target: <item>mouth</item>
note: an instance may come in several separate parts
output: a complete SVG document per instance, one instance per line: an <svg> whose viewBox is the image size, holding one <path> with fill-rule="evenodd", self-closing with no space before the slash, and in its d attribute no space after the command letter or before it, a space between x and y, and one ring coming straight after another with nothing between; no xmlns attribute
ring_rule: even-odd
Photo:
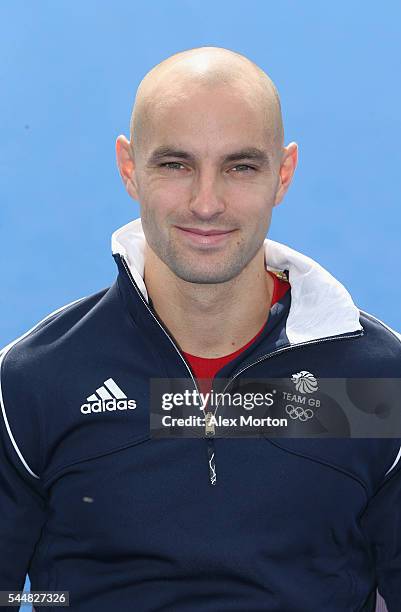
<svg viewBox="0 0 401 612"><path fill-rule="evenodd" d="M179 231L181 235L193 244L201 246L211 246L223 243L232 233L236 231L235 229L228 230L224 229L215 229L205 230L194 228L186 228L178 226L175 226Z"/></svg>

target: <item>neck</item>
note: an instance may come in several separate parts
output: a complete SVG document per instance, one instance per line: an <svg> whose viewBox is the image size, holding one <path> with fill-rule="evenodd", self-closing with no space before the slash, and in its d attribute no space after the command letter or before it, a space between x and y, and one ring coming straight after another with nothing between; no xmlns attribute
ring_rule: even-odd
<svg viewBox="0 0 401 612"><path fill-rule="evenodd" d="M237 277L224 283L214 284L198 284L185 281L177 277L156 255L148 246L146 250L144 279L148 293L158 316L172 335L182 351L202 357L215 358L226 355L240 348L256 335L267 319L270 309L274 283L265 268L263 246L252 260Z"/></svg>

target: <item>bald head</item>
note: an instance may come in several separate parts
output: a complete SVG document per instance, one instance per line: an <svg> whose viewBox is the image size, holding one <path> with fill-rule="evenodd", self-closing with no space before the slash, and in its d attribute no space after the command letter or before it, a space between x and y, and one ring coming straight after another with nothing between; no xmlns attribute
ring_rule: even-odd
<svg viewBox="0 0 401 612"><path fill-rule="evenodd" d="M266 134L273 156L279 160L284 142L284 133L279 95L273 82L261 68L244 56L233 51L217 47L200 47L177 53L159 63L145 75L138 88L130 123L130 136L133 153L140 151L146 142L150 124L155 114L164 104L178 101L196 86L211 89L223 86L230 89L246 99L261 112L266 128Z"/></svg>

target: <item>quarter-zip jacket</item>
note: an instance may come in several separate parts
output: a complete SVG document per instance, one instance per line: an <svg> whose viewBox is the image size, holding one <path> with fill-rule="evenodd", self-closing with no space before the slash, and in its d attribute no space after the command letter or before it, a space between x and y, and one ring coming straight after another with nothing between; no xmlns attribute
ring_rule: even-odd
<svg viewBox="0 0 401 612"><path fill-rule="evenodd" d="M182 438L154 439L149 430L150 380L189 378L195 390L198 385L177 343L151 307L143 279L145 238L139 218L113 233L112 249L119 273L112 286L60 308L1 350L0 486L0 590L21 590L28 571L33 591L69 590L70 609L79 612L130 610L137 612L374 612L377 587L391 612L401 610L401 438ZM356 306L344 286L313 260L276 241L265 239L266 269L286 271L292 288L271 310L267 327L254 343L216 374L215 385L223 378L228 392L248 378L287 378L304 369L316 377L401 378L401 335ZM126 409L83 412L80 408L102 398L121 399Z"/></svg>

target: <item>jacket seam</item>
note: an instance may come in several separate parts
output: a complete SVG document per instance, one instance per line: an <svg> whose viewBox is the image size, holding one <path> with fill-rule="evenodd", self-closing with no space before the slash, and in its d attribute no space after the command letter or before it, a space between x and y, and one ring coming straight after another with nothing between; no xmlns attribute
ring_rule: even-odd
<svg viewBox="0 0 401 612"><path fill-rule="evenodd" d="M271 439L266 437L265 439L278 448L284 451L304 458L305 459L318 463L324 466L335 470L345 476L352 479L360 485L363 489L365 493L367 500L369 500L369 491L367 486L365 482L357 476L340 467L336 465L308 455L301 452L298 452L291 449L287 449Z"/></svg>
<svg viewBox="0 0 401 612"><path fill-rule="evenodd" d="M401 345L401 339L397 333L389 326L388 326L382 321L373 315L359 308L359 311L369 319L375 321L380 324L381 327L391 333L391 334ZM385 472L384 477L383 483L385 482L388 474L395 470L397 466L401 460L401 445L397 451L395 459L388 470Z"/></svg>
<svg viewBox="0 0 401 612"><path fill-rule="evenodd" d="M84 463L88 461L106 456L137 445L143 442L152 440L150 434L147 434L139 438L131 441L120 446L114 447L106 451L102 451L85 457L81 457L70 462L62 466L57 468L49 473L46 477L43 482L44 487L57 475L65 469L77 464Z"/></svg>
<svg viewBox="0 0 401 612"><path fill-rule="evenodd" d="M9 352L13 347L11 345L1 358L0 369L0 401L2 409L2 418L4 422L7 435L13 449L14 450L28 475L36 480L40 480L40 476L33 471L24 456L18 444L10 425L9 421L8 421L6 409L3 392L4 373L4 369L6 358ZM41 458L42 456L42 450L40 447L39 451ZM38 415L39 421L40 423L40 415ZM41 433L39 433L39 437L41 438ZM41 447L41 439L40 441L40 445Z"/></svg>
<svg viewBox="0 0 401 612"><path fill-rule="evenodd" d="M19 342L28 337L37 330L39 330L60 313L64 311L69 307L83 300L87 296L84 296L65 305L48 314L27 331L3 347L0 352L0 402L2 410L3 418L8 436L13 448L20 460L26 471L29 475L37 480L40 480L40 475L36 474L31 468L28 462L21 451L12 431L11 426L7 418L6 408L1 384L4 372L6 359L8 355ZM43 441L44 430L43 418L39 409L38 413L39 427L39 448L40 462L43 467L44 450Z"/></svg>
<svg viewBox="0 0 401 612"><path fill-rule="evenodd" d="M374 489L371 497L370 497L369 501L375 497L387 484L401 472L401 467L399 464L397 468L395 465L392 471L391 469L391 473L389 472L388 471L384 478ZM387 474L391 474L388 477Z"/></svg>

